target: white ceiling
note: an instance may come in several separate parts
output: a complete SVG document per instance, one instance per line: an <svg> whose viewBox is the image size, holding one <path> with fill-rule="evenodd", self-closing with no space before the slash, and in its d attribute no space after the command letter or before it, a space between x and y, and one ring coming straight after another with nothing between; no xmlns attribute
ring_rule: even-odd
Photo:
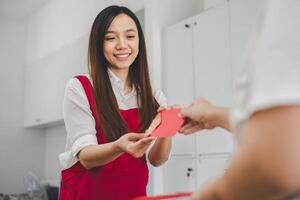
<svg viewBox="0 0 300 200"><path fill-rule="evenodd" d="M0 0L0 20L12 20L21 19L27 17L33 12L40 8L41 7L47 2L50 0Z"/></svg>

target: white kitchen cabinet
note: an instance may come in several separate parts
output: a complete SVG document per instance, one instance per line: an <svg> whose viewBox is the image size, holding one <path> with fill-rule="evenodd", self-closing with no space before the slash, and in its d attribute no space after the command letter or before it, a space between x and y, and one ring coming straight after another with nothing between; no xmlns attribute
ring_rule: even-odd
<svg viewBox="0 0 300 200"><path fill-rule="evenodd" d="M163 89L171 105L174 104L180 104L184 106L190 104L195 97L200 96L205 97L214 104L226 106L233 106L233 98L234 83L242 66L243 55L250 37L252 30L264 1L256 0L232 0L230 1L214 1L216 4L198 15L166 28L163 34ZM196 170L192 170L195 177L196 189L206 181L223 173L227 167L231 156L235 146L232 134L220 128L212 130L206 130L193 135L185 136L177 136L173 139L172 156L164 168L164 193L188 190L193 187L187 187L181 183L188 185L187 178L182 175L186 173L187 163L195 161Z"/></svg>
<svg viewBox="0 0 300 200"><path fill-rule="evenodd" d="M193 28L194 40L194 62L195 72L194 76L195 82L195 92L197 97L204 97L216 105L231 106L233 101L232 86L232 74L230 52L229 12L227 3L225 4L205 11L194 18L196 23ZM232 135L223 129L219 128L213 130L203 131L197 134L197 153L208 153L231 152L233 151L233 144Z"/></svg>
<svg viewBox="0 0 300 200"><path fill-rule="evenodd" d="M163 53L164 58L162 72L163 70L163 90L167 98L169 105L178 104L185 106L189 105L194 98L194 81L192 77L194 76L193 56L193 49L191 48L193 45L193 34L192 29L193 23L192 19L187 19L173 26L169 27L165 30L164 39L164 47L167 47ZM189 156L195 156L195 135L191 135L190 137L186 137L181 135L177 135L173 140L172 156L184 155Z"/></svg>
<svg viewBox="0 0 300 200"><path fill-rule="evenodd" d="M198 158L198 163L199 161L196 171L197 169L197 188L202 186L208 181L219 176L223 175L226 170L228 167L231 155L232 154L222 153L216 153L214 154L200 154Z"/></svg>
<svg viewBox="0 0 300 200"><path fill-rule="evenodd" d="M190 105L196 96L201 96L218 105L232 106L232 83L230 55L229 18L228 5L226 4L204 11L199 15L169 27L164 32L164 42L163 89L166 95L170 105L175 104L179 104L183 106ZM190 156L196 153L209 153L232 152L233 148L232 135L221 129L216 129L211 131L204 131L200 134L196 134L188 136L175 136L173 144L172 155Z"/></svg>
<svg viewBox="0 0 300 200"><path fill-rule="evenodd" d="M163 89L166 95L170 105L177 104L184 106L191 104L195 97L201 96L218 105L232 106L232 71L231 66L229 8L227 3L226 3L201 12L203 13L178 23L165 29L164 34ZM213 130L205 131L187 136L177 135L173 140L173 144L171 154L171 158L164 168L164 193L183 191L189 191L193 188L200 186L199 184L214 176L223 170L225 161L233 151L233 142L232 135L222 129L218 128ZM191 173L187 172L187 168L192 168ZM192 164L195 167L187 167ZM187 173L192 177L186 177Z"/></svg>
<svg viewBox="0 0 300 200"><path fill-rule="evenodd" d="M195 190L196 186L196 172L195 174L196 167L196 160L193 158L180 158L176 159L172 159L168 161L164 167L164 193L184 192L193 191Z"/></svg>
<svg viewBox="0 0 300 200"><path fill-rule="evenodd" d="M26 68L25 73L25 77L24 98L24 125L27 126L33 126L38 125L41 123L41 119L40 106L41 108L40 101L40 84L37 83L39 83L41 79L41 75L40 70L37 66L34 66Z"/></svg>
<svg viewBox="0 0 300 200"><path fill-rule="evenodd" d="M24 122L24 126L28 127L45 125L48 126L54 123L61 122L63 121L62 110L62 106L66 82L76 75L86 73L88 72L87 65L87 51L88 37L85 36L71 44L66 46L39 60L27 67L25 75L25 85Z"/></svg>
<svg viewBox="0 0 300 200"><path fill-rule="evenodd" d="M209 101L218 105L226 105L228 106L232 104L232 86L231 73L230 52L229 29L229 16L227 4L205 11L196 17L195 18L196 24L193 28L194 39L193 46L195 74L194 75L196 96L203 96L209 100Z"/></svg>

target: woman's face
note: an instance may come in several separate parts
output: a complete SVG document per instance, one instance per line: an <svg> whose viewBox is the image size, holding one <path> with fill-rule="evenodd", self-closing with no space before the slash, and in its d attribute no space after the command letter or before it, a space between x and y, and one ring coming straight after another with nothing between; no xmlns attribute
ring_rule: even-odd
<svg viewBox="0 0 300 200"><path fill-rule="evenodd" d="M106 59L110 64L109 68L110 67L117 69L129 69L130 66L134 61L138 54L139 48L139 40L138 31L135 22L128 16L124 14L119 14L121 15L116 16L109 27L106 33L104 40L104 55Z"/></svg>

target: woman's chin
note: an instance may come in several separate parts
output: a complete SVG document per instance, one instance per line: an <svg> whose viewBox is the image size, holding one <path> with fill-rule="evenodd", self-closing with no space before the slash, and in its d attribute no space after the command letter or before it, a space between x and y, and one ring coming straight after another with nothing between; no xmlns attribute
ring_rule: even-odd
<svg viewBox="0 0 300 200"><path fill-rule="evenodd" d="M113 66L116 66L113 68L120 70L122 70L129 69L129 68L132 63L117 63Z"/></svg>

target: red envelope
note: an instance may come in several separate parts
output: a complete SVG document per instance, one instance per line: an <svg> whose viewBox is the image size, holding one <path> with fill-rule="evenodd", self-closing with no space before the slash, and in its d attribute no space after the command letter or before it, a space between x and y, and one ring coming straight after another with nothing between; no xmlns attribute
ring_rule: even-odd
<svg viewBox="0 0 300 200"><path fill-rule="evenodd" d="M151 133L151 136L158 137L168 137L173 136L178 132L182 125L184 121L181 117L179 117L180 108L176 108L178 109L173 109L167 110L169 109L163 110L161 112L161 121L157 128Z"/></svg>

